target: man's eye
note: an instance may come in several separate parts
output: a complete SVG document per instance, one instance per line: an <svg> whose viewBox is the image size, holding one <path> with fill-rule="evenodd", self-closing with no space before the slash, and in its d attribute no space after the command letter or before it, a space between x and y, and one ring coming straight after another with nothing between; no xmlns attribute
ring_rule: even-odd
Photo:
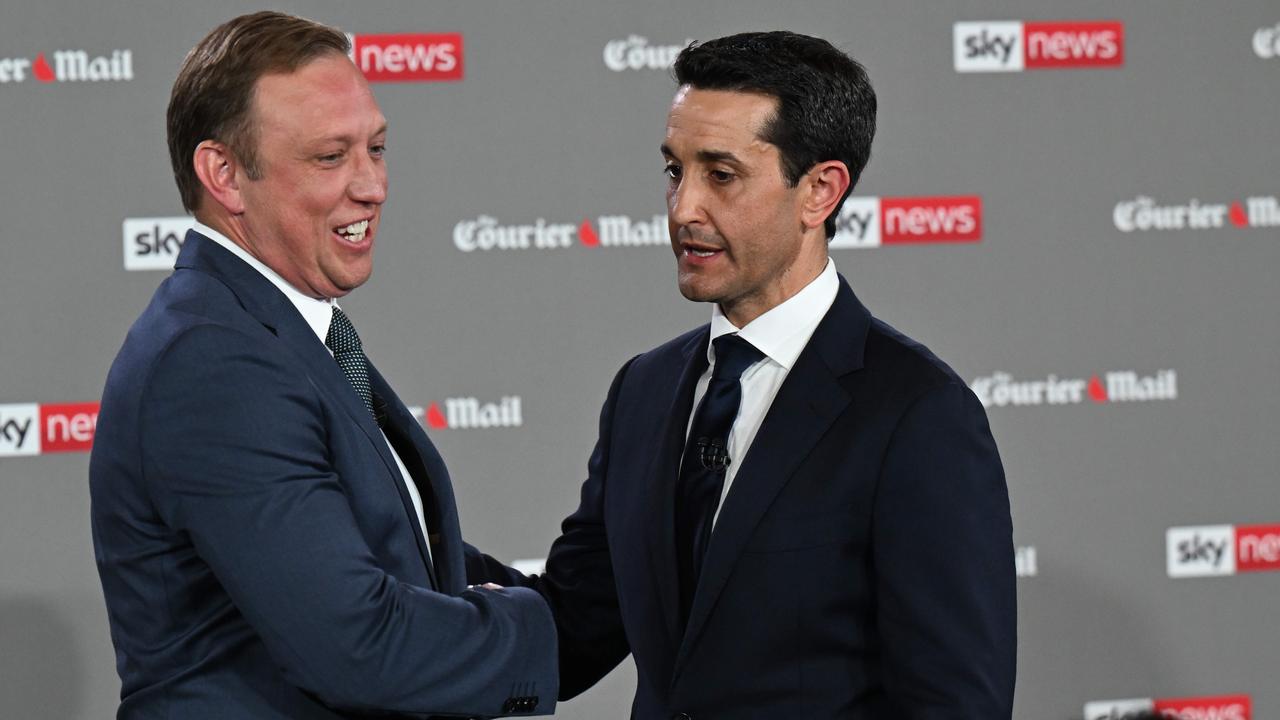
<svg viewBox="0 0 1280 720"><path fill-rule="evenodd" d="M341 160L344 155L340 152L335 152L322 155L318 158L321 162L330 164L335 163Z"/></svg>
<svg viewBox="0 0 1280 720"><path fill-rule="evenodd" d="M378 144L371 147L370 150L371 155L378 158L383 157L386 151L386 144Z"/></svg>
<svg viewBox="0 0 1280 720"><path fill-rule="evenodd" d="M669 164L665 166L663 171L666 176L672 179L679 179L681 172L681 168L677 165Z"/></svg>
<svg viewBox="0 0 1280 720"><path fill-rule="evenodd" d="M721 170L714 170L709 172L709 176L717 183L726 183L734 179L734 175L729 172Z"/></svg>

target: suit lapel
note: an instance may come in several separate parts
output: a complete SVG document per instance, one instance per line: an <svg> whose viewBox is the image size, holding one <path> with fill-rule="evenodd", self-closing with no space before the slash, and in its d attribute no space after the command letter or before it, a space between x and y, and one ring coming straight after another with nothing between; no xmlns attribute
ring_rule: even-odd
<svg viewBox="0 0 1280 720"><path fill-rule="evenodd" d="M412 476L423 502L426 524L435 537L431 542L431 562L427 565L434 571L433 578L439 591L451 594L461 592L465 583L464 559L459 525L453 493L445 464L416 419L401 402L371 363L370 368L370 380L375 392L385 401L388 424L405 441L403 449L398 449ZM427 538L422 538L415 516L412 523L419 546L425 557ZM412 513L412 502L405 492L404 497Z"/></svg>
<svg viewBox="0 0 1280 720"><path fill-rule="evenodd" d="M658 484L651 497L657 501L652 526L657 528L651 564L654 585L658 590L664 617L673 647L678 647L683 628L679 626L679 612L674 503L679 472L679 465L686 439L688 422L691 415L694 390L698 380L708 366L706 351L709 340L709 327L696 334L683 346L681 354L681 371L673 394L664 411L666 422L662 435L662 444L654 459L654 465L641 482Z"/></svg>
<svg viewBox="0 0 1280 720"><path fill-rule="evenodd" d="M792 368L769 409L726 498L711 537L683 639L676 657L674 678L697 639L746 544L776 496L834 422L853 400L838 380L843 375L861 367L870 316L841 277L837 298Z"/></svg>
<svg viewBox="0 0 1280 720"><path fill-rule="evenodd" d="M191 229L186 237L174 268L191 268L218 278L234 293L246 311L275 334L295 357L318 391L342 408L351 421L363 432L378 454L412 518L415 511L400 479L400 471L382 434L360 397L343 374L324 344L307 324L296 308L281 292L256 270L213 241ZM415 520L410 523L419 541L419 549L424 563L430 568L421 534Z"/></svg>

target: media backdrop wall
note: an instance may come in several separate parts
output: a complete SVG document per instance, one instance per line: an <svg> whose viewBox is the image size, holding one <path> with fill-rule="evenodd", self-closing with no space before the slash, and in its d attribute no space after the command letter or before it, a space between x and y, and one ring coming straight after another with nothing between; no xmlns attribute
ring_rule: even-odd
<svg viewBox="0 0 1280 720"><path fill-rule="evenodd" d="M826 37L867 65L881 100L872 160L844 214L830 255L868 307L952 363L986 403L1008 472L1020 572L1018 718L1104 717L1143 705L1188 718L1280 718L1280 633L1272 605L1280 586L1280 566L1280 384L1280 201L1280 7L1274 0L1094 2L754 1L297 2L275 5L347 30L390 124L390 187L373 280L344 300L372 358L419 413L454 475L466 537L499 557L536 566L576 501L607 383L627 358L709 318L710 308L679 297L665 234L660 142L673 88L666 65L685 42L751 29L790 29ZM259 7L245 2L5 3L0 24L0 662L0 716L96 719L113 715L119 688L88 528L87 455L104 377L128 327L172 264L185 222L169 170L162 120L170 86L185 52L218 22ZM563 718L624 718L635 678L629 662L595 690L561 707Z"/></svg>

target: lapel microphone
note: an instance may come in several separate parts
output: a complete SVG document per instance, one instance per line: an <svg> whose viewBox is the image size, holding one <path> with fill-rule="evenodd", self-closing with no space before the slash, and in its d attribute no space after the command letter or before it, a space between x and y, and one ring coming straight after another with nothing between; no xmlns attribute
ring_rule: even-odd
<svg viewBox="0 0 1280 720"><path fill-rule="evenodd" d="M700 437L697 442L698 455L701 466L706 470L717 472L723 472L730 466L731 461L723 440L716 438Z"/></svg>

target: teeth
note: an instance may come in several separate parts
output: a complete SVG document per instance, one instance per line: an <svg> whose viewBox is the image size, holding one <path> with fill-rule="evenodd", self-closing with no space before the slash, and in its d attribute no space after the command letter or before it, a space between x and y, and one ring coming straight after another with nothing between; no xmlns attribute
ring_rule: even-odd
<svg viewBox="0 0 1280 720"><path fill-rule="evenodd" d="M694 255L700 257L709 257L713 255L717 251L708 251L693 249L688 250Z"/></svg>
<svg viewBox="0 0 1280 720"><path fill-rule="evenodd" d="M351 224L337 230L338 234L343 236L353 243L358 243L363 240L369 224L369 220L363 220Z"/></svg>

